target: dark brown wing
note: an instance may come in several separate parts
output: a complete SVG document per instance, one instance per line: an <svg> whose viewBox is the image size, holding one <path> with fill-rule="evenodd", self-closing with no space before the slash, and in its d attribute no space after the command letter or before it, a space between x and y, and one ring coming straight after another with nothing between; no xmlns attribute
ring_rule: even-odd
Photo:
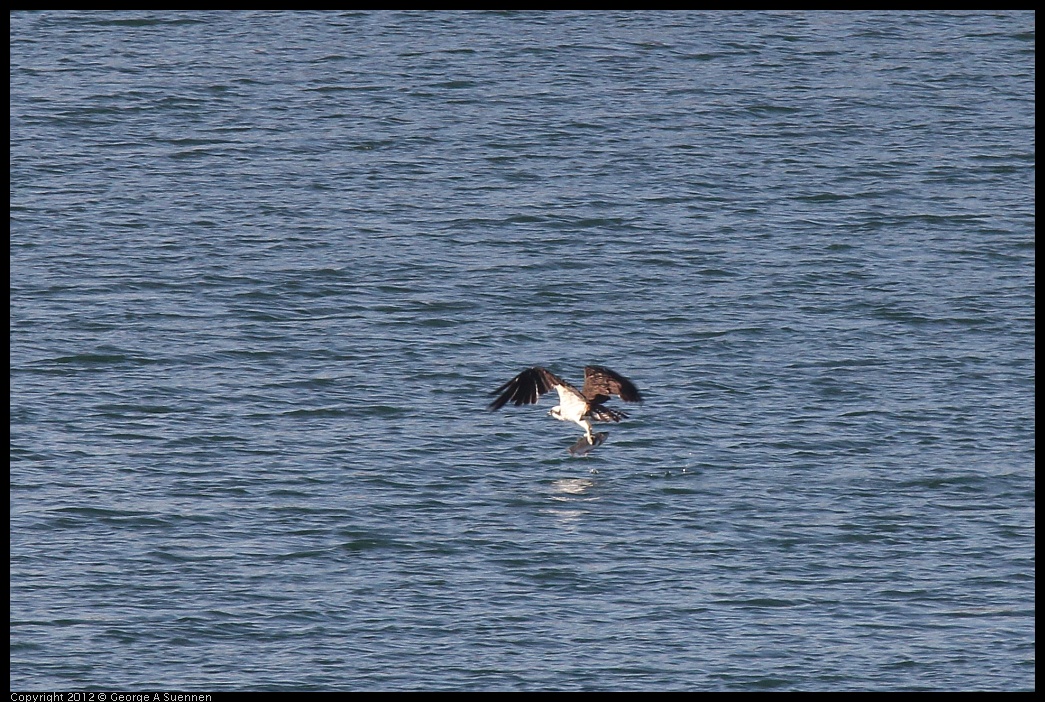
<svg viewBox="0 0 1045 702"><path fill-rule="evenodd" d="M490 403L488 409L494 411L499 409L509 402L513 402L517 406L536 403L540 395L549 391L557 385L564 384L563 381L543 367L534 367L523 371L514 378L490 393L499 396Z"/></svg>
<svg viewBox="0 0 1045 702"><path fill-rule="evenodd" d="M582 393L586 398L594 404L600 404L613 395L618 395L624 402L642 402L642 398L638 389L630 380L607 368L600 366L585 366L585 380Z"/></svg>

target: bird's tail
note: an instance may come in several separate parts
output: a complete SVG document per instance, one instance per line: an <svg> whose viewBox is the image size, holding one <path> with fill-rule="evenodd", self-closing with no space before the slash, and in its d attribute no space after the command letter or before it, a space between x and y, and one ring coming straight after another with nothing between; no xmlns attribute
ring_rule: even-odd
<svg viewBox="0 0 1045 702"><path fill-rule="evenodd" d="M594 420L602 422L618 422L629 417L626 413L603 406L592 407L589 414Z"/></svg>

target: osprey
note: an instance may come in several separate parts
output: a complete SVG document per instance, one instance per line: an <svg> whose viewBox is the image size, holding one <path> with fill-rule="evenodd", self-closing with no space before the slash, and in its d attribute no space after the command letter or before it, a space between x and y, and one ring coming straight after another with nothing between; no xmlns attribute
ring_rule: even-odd
<svg viewBox="0 0 1045 702"><path fill-rule="evenodd" d="M554 389L558 392L560 403L549 411L549 415L559 420L575 422L585 429L585 437L590 447L596 445L596 438L592 433L592 421L618 422L628 416L624 413L607 407L603 404L614 394L626 402L642 402L641 394L630 380L607 368L599 366L586 366L584 386L580 391L543 367L533 367L523 371L514 378L492 392L499 396L489 404L489 410L496 411L511 401L517 406L537 403L540 395ZM600 443L606 434L599 434Z"/></svg>

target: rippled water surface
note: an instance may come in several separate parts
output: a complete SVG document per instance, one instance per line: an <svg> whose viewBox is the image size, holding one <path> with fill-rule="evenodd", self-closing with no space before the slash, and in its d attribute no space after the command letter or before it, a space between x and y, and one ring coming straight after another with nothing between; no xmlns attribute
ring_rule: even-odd
<svg viewBox="0 0 1045 702"><path fill-rule="evenodd" d="M617 690L1030 690L1035 687L1034 585L1034 13L287 13L47 12L10 15L11 683L12 689ZM488 413L489 392L527 366L543 365L577 383L587 362L607 365L635 380L647 399L586 459L568 455L581 429L545 416L554 401Z"/></svg>

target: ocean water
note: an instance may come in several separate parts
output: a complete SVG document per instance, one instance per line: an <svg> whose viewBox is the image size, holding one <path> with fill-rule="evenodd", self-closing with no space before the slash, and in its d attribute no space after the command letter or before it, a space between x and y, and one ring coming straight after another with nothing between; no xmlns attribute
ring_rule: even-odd
<svg viewBox="0 0 1045 702"><path fill-rule="evenodd" d="M641 12L126 12L11 13L10 166L10 684L13 690L1030 690L1035 687L1034 354L1035 15L1031 12L893 13ZM579 384L586 363L607 365L632 379L647 398L585 459L566 453L581 429L545 416L555 400L488 413L489 392L524 368L540 364Z"/></svg>

